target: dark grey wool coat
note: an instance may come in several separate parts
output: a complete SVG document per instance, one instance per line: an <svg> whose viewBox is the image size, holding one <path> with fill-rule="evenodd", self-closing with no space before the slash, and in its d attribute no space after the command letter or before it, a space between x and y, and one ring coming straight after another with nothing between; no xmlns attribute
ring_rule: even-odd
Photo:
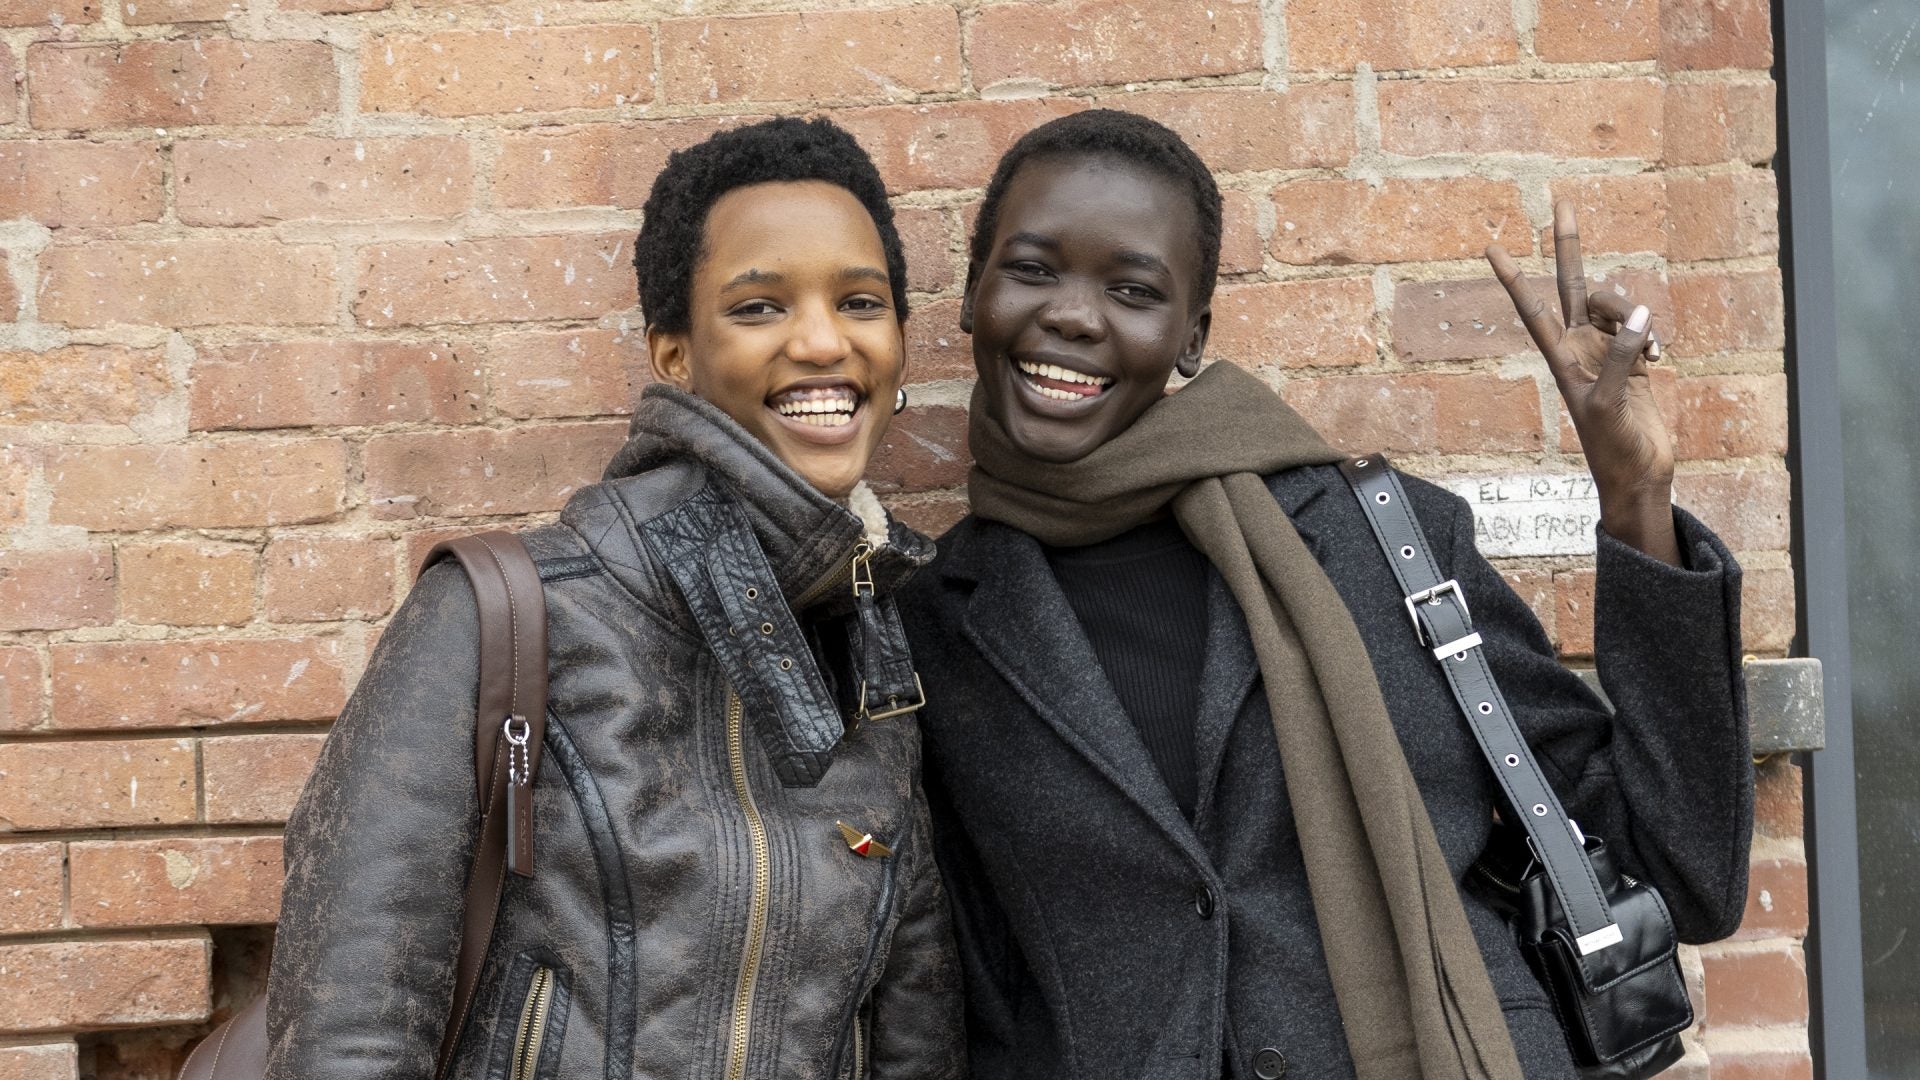
<svg viewBox="0 0 1920 1080"><path fill-rule="evenodd" d="M901 601L930 703L920 716L937 851L953 902L966 986L972 1073L983 1080L1094 1078L1340 1078L1354 1075L1319 939L1269 711L1243 616L1216 573L1209 594L1210 625L1196 729L1201 788L1196 821L1184 819L1115 696L1033 537L1001 524L966 518L942 539L939 559L910 584ZM1476 551L1470 510L1451 493L1409 477L1405 486L1440 563L1462 584L1494 670L1550 780L1585 831L1606 838L1625 867L1661 888L1683 939L1698 942L1730 934L1744 911L1753 784L1740 676L1739 567L1716 537L1685 512L1675 511L1686 568L1669 567L1601 533L1598 544L1596 652L1613 714L1560 663L1532 613ZM1398 590L1358 505L1333 466L1276 473L1267 483L1353 613L1373 664L1352 677L1377 679L1456 880L1483 850L1494 815L1495 786L1430 654L1416 643ZM1461 894L1529 1079L1572 1080L1576 1073L1550 1005L1500 917L1464 883Z"/></svg>

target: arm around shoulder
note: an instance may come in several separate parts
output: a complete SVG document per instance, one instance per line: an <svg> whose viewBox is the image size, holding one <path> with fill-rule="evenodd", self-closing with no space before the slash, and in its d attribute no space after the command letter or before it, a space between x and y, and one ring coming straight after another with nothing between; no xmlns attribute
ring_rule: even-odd
<svg viewBox="0 0 1920 1080"><path fill-rule="evenodd" d="M477 607L460 567L442 564L424 574L384 633L357 688L335 724L287 826L286 880L269 990L269 1080L325 1076L335 1080L424 1080L432 1076L452 997L466 882L479 824L473 756L478 654Z"/></svg>

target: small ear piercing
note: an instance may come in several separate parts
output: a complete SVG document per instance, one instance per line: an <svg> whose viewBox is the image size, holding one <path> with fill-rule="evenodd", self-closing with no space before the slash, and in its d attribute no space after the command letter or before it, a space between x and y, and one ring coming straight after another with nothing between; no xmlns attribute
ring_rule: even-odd
<svg viewBox="0 0 1920 1080"><path fill-rule="evenodd" d="M904 411L908 403L907 393L903 386L897 389L894 403L893 412L896 415Z"/></svg>

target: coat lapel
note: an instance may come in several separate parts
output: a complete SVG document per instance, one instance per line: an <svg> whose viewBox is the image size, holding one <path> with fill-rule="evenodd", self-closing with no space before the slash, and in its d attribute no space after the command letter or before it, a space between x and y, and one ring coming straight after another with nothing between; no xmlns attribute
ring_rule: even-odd
<svg viewBox="0 0 1920 1080"><path fill-rule="evenodd" d="M948 572L976 581L963 626L968 639L1034 712L1055 729L1062 739L1180 843L1196 846L1198 842L1115 694L1077 618L1060 589L1038 542L1026 534L997 523L980 522L967 538L966 548Z"/></svg>

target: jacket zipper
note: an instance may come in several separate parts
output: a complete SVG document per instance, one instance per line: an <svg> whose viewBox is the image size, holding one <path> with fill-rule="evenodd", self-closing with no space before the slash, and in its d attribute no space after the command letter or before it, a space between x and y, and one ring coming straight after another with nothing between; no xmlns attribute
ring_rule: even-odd
<svg viewBox="0 0 1920 1080"><path fill-rule="evenodd" d="M552 996L553 971L541 965L535 969L519 1021L508 1080L534 1080L539 1059Z"/></svg>
<svg viewBox="0 0 1920 1080"><path fill-rule="evenodd" d="M809 587L789 605L792 610L799 611L835 589L844 587L853 582L858 572L863 569L874 553L873 545L862 540L852 550L845 561L837 565L832 572ZM859 583L871 588L870 571L865 581Z"/></svg>
<svg viewBox="0 0 1920 1080"><path fill-rule="evenodd" d="M735 795L747 821L752 861L752 883L748 933L744 946L735 994L725 1080L744 1080L752 1018L751 1013L756 983L763 952L769 905L770 855L766 829L750 790L744 752L743 723L743 706L737 694L729 692L726 727L728 751Z"/></svg>
<svg viewBox="0 0 1920 1080"><path fill-rule="evenodd" d="M866 1062L865 1009L856 1019L853 1032L853 1067L850 1080L864 1080L866 1073Z"/></svg>

